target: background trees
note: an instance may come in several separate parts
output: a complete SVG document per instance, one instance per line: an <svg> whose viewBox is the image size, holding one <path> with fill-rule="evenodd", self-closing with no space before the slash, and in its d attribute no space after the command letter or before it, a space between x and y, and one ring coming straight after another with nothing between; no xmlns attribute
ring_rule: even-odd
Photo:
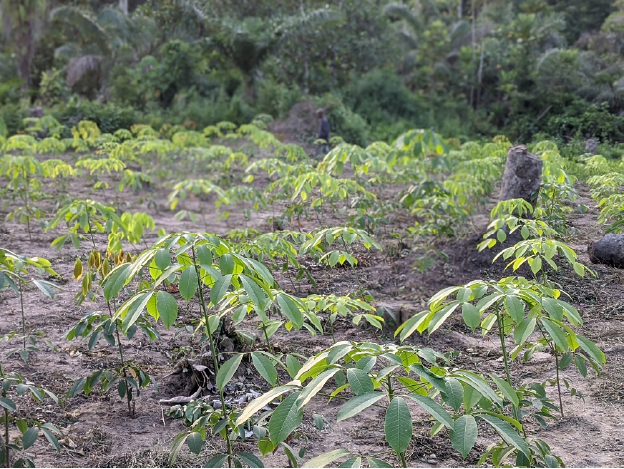
<svg viewBox="0 0 624 469"><path fill-rule="evenodd" d="M590 135L617 141L623 131L624 65L621 56L624 34L624 2L620 0L401 0L339 0L329 3L319 0L260 1L185 0L0 0L3 39L0 51L0 116L10 132L19 129L21 116L31 104L42 104L59 118L72 120L89 114L122 112L116 107L132 107L135 117L154 124L192 122L199 126L226 120L243 123L256 113L284 114L296 102L307 98L327 107L336 123L344 122L344 133L360 140L391 137L413 125L432 127L459 137L504 132L515 138L528 139L540 131L565 139ZM29 100L17 106L20 97Z"/></svg>

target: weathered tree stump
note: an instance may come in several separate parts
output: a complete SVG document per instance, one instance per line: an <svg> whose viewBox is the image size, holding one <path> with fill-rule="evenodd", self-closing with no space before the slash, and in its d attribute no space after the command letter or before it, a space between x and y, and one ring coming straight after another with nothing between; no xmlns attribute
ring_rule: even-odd
<svg viewBox="0 0 624 469"><path fill-rule="evenodd" d="M541 182L543 163L541 159L536 155L529 153L524 145L509 148L508 155L503 177L500 199L505 200L521 198L533 204L539 192Z"/></svg>
<svg viewBox="0 0 624 469"><path fill-rule="evenodd" d="M596 242L589 245L588 250L590 261L595 264L599 263L618 268L624 268L624 234L606 234L603 238Z"/></svg>

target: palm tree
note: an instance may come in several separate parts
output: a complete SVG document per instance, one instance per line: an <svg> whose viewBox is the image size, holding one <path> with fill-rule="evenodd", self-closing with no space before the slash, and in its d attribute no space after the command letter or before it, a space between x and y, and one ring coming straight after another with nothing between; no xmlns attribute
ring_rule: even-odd
<svg viewBox="0 0 624 469"><path fill-rule="evenodd" d="M38 40L43 30L48 5L46 0L0 0L0 16L2 23L2 35L9 47L15 55L17 72L23 83L23 89L26 90L32 85L31 74L32 63L35 54Z"/></svg>
<svg viewBox="0 0 624 469"><path fill-rule="evenodd" d="M51 19L65 28L72 28L76 34L71 35L77 39L65 43L55 51L56 58L67 60L66 71L66 81L69 87L73 86L87 73L100 73L105 83L106 77L103 71L111 69L122 48L131 50L133 55L132 60L137 61L154 47L156 34L155 25L152 20L141 15L128 16L123 9L125 5L120 1L121 8L113 7L104 7L97 13L71 6L60 6L52 11Z"/></svg>

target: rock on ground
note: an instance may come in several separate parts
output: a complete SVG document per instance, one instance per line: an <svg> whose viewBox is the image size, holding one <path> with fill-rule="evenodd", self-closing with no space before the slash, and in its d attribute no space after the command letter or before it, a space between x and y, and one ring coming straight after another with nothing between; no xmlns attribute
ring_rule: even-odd
<svg viewBox="0 0 624 469"><path fill-rule="evenodd" d="M603 238L596 242L589 245L588 250L589 257L592 263L599 263L618 268L624 268L624 234L606 234Z"/></svg>
<svg viewBox="0 0 624 469"><path fill-rule="evenodd" d="M524 145L509 148L507 160L503 176L502 186L500 199L505 200L521 198L531 203L535 201L540 188L543 164L542 160L536 155L529 153Z"/></svg>

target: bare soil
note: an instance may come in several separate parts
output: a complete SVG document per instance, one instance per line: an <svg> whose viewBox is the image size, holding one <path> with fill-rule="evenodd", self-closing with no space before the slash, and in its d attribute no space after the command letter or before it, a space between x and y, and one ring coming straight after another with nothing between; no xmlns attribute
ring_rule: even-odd
<svg viewBox="0 0 624 469"><path fill-rule="evenodd" d="M158 401L191 391L183 377L171 374L180 359L201 355L202 348L182 326L168 330L161 327L162 340L151 343L139 335L124 344L129 359L142 365L155 377L159 389L149 386L136 400L136 417L129 418L125 402L114 393L95 391L90 395L66 399L64 407L21 400L20 409L26 416L53 423L63 430L63 450L59 455L41 440L31 449L39 466L94 467L141 467L166 465L173 438L184 429L181 421L168 418ZM550 423L547 429L529 428L530 433L544 439L569 467L616 467L624 465L624 386L624 272L605 266L593 266L598 277L581 279L564 269L555 276L585 320L581 333L595 341L607 355L607 364L601 376L589 375L585 380L572 370L563 373L583 397L574 397L564 390L564 417ZM63 397L75 380L116 362L115 350L101 343L90 353L85 343L64 340L66 332L87 312L103 309L103 303L75 305L74 298L81 286L71 277L77 254L84 260L90 246L75 250L70 243L59 251L49 245L62 232L45 232L35 224L30 240L24 226L4 221L0 223L0 245L22 255L47 257L62 278L62 290L54 301L43 298L33 287L25 293L27 329L38 332L57 347L48 351L40 338L41 349L27 364L15 357L5 358L6 352L21 345L15 341L0 344L4 370L15 370ZM304 280L293 285L278 274L283 289L302 296L314 293L349 293L361 287L373 294L377 305L392 309L402 321L425 307L428 299L441 288L481 278L498 278L507 275L498 264L491 265L492 253L478 254L475 247L487 224L487 209L474 218L475 231L462 239L441 241L438 247L449 256L423 275L412 268L416 258L395 240L382 237L384 252L359 252L360 265L355 269L331 269L313 265L316 288ZM306 447L308 457L341 447L366 455L387 450L383 437L383 415L373 408L357 417L336 424L336 414L342 402L317 399L307 412L293 447ZM124 211L143 211L154 217L157 226L169 231L207 231L218 234L246 226L241 210L232 209L227 220L218 219L212 199L188 199L181 204L186 208L203 210L203 218L196 223L176 220L167 203L168 189L158 184L135 193L114 194L114 190L92 191L92 182L82 178L71 183L71 196L117 202ZM415 344L426 344L439 352L458 350L457 365L484 371L502 372L501 354L494 340L470 332L459 319L450 321L432 336L410 338ZM433 438L429 437L430 424L423 422L408 452L408 464L417 467L475 466L479 452L474 450L464 462L454 450L444 432ZM573 212L568 221L573 233L567 241L579 253L581 261L589 265L585 246L602 235L597 222L598 210L581 183L579 202L589 207L588 213ZM330 335L313 337L304 331L286 333L282 330L275 336L275 349L311 355L333 344ZM513 363L514 375L522 380L541 381L554 378L552 358L544 352L526 363ZM337 324L336 340L394 342L393 332L356 327L345 321ZM11 291L0 292L0 335L20 329L20 303ZM221 447L221 440L209 439L199 458L184 449L177 462L180 466L200 466ZM272 214L259 212L248 223L263 232L271 231L267 220ZM256 375L239 377L246 387L262 391L267 389ZM58 191L51 185L46 191L55 196L38 203L49 214L53 213ZM287 458L279 452L264 459L267 466L288 466ZM328 423L322 431L315 428L312 413L321 414ZM307 233L317 227L317 220L306 220L297 228ZM251 440L237 445L257 454L256 442ZM388 233L411 222L408 218L388 227ZM191 324L196 313L191 311L186 318L181 312L182 323ZM480 451L488 445L487 432L478 441ZM96 235L97 246L104 248L107 238ZM157 239L154 233L147 235L147 244ZM2 220L10 207L0 214Z"/></svg>

